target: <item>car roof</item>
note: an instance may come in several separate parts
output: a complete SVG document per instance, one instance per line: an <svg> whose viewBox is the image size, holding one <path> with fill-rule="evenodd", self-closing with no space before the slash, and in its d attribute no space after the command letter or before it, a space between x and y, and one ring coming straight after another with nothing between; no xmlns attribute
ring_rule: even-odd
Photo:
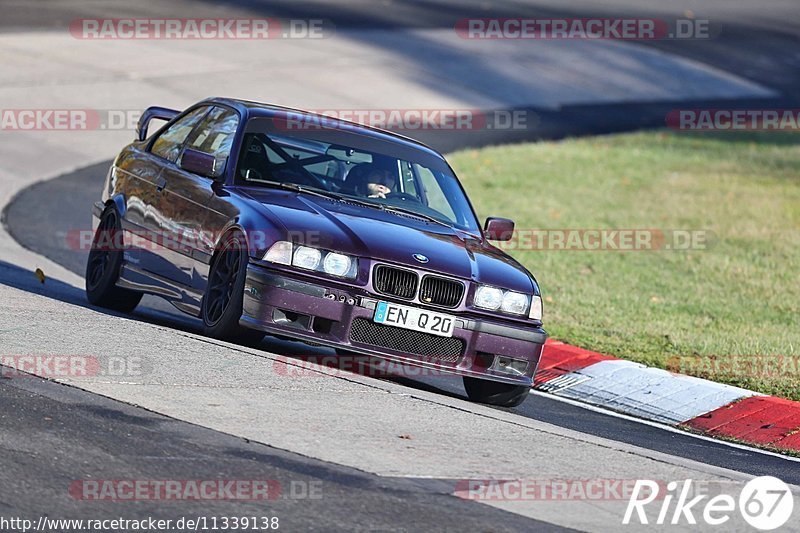
<svg viewBox="0 0 800 533"><path fill-rule="evenodd" d="M301 115L301 117L312 117L325 120L326 128L345 131L354 132L375 138L393 141L414 148L424 151L441 159L446 160L443 155L425 144L411 138L378 128L342 119L329 117L321 114L299 109L252 101L240 99L213 97L205 100L201 103L217 103L227 105L247 114L250 118L257 117L271 117L288 112Z"/></svg>

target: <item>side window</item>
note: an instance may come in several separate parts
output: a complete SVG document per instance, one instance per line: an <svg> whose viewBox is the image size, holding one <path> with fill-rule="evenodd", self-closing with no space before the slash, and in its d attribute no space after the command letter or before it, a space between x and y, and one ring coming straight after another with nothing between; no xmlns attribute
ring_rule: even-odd
<svg viewBox="0 0 800 533"><path fill-rule="evenodd" d="M193 111L179 120L162 133L161 133L152 146L151 152L156 155L165 159L171 162L176 162L181 151L184 143L192 130L209 110L209 106L203 106Z"/></svg>
<svg viewBox="0 0 800 533"><path fill-rule="evenodd" d="M185 147L212 155L216 158L215 175L222 175L231 152L232 145L239 122L239 117L237 113L226 108L214 107L191 134Z"/></svg>
<svg viewBox="0 0 800 533"><path fill-rule="evenodd" d="M417 191L416 180L410 163L405 161L400 161L401 175L401 191L418 197L420 196Z"/></svg>
<svg viewBox="0 0 800 533"><path fill-rule="evenodd" d="M452 207L448 201L446 196L434 174L427 168L414 163L414 167L419 177L427 199L429 207L443 214L452 220L457 220Z"/></svg>

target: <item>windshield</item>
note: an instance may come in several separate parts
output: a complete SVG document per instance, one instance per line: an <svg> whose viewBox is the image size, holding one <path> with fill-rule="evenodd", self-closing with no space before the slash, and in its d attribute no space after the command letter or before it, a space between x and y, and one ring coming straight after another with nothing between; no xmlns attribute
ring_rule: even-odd
<svg viewBox="0 0 800 533"><path fill-rule="evenodd" d="M444 161L424 151L382 139L343 130L285 131L268 118L256 118L251 120L246 131L237 167L238 182L254 186L274 186L278 184L294 184L302 188L325 191L345 199L352 198L389 210L400 211L472 232L479 232L477 221L461 186Z"/></svg>

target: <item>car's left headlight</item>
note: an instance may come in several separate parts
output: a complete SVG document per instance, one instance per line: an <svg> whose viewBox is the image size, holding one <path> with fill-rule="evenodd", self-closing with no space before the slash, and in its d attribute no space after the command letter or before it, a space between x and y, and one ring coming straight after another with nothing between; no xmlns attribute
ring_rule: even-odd
<svg viewBox="0 0 800 533"><path fill-rule="evenodd" d="M323 262L323 271L333 276L342 277L346 275L351 269L353 261L349 256L334 252L327 253Z"/></svg>
<svg viewBox="0 0 800 533"><path fill-rule="evenodd" d="M473 299L473 305L478 308L493 311L499 311L503 313L515 315L524 315L528 314L529 318L541 320L541 301L538 296L532 296L527 294L499 288L487 285L479 285L475 292Z"/></svg>
<svg viewBox="0 0 800 533"><path fill-rule="evenodd" d="M356 258L338 252L323 250L301 245L294 245L287 241L278 241L272 245L263 258L266 261L286 265L290 265L301 269L322 272L332 276L346 278L356 278L358 270Z"/></svg>

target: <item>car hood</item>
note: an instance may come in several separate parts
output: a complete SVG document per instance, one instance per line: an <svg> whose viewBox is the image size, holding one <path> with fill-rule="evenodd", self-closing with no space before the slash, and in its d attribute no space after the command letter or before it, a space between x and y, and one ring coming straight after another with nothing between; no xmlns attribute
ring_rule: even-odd
<svg viewBox="0 0 800 533"><path fill-rule="evenodd" d="M513 290L529 293L533 290L532 278L525 268L500 250L471 234L438 224L341 201L273 189L257 190L249 189L241 192L255 203L258 210L275 226L286 231L286 239L325 249L445 274ZM414 259L416 253L429 258L424 264Z"/></svg>

